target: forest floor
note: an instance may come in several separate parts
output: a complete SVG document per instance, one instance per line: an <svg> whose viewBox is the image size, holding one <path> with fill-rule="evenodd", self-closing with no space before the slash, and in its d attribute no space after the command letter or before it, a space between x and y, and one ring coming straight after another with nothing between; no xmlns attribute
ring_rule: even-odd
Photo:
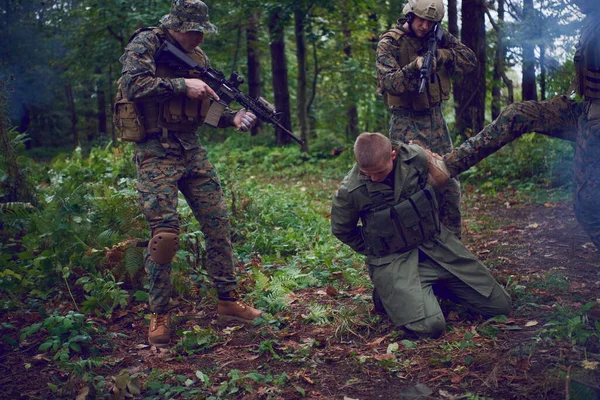
<svg viewBox="0 0 600 400"><path fill-rule="evenodd" d="M463 242L490 267L495 276L510 289L514 310L508 319L486 321L451 305L444 305L449 329L444 336L436 340L419 339L394 327L386 317L373 316L370 303L370 290L353 288L341 281L332 286L300 290L291 297L284 327L255 326L243 327L217 325L215 298L204 299L193 307L188 301L175 302L177 331L211 327L220 338L209 349L198 354L185 354L149 347L146 340L147 322L143 308L115 314L111 320L98 322L114 333L112 353L115 363L94 372L105 377L108 385L115 384L113 399L117 398L118 374L124 370L132 393L137 385L145 388L136 398L196 398L287 399L563 399L595 398L582 382L597 387L600 347L596 331L589 331L600 313L595 307L585 313L580 312L584 305L597 301L600 282L600 254L575 220L572 202L533 204L510 192L489 196L472 192L465 195ZM40 354L34 341L16 350L0 345L0 398L21 399L62 398L61 394L51 392L46 382L68 380L68 375L51 363L51 356ZM355 309L346 326L307 324L303 318L307 304L317 302L335 308ZM0 316L2 322L24 327L40 320L35 314L6 313ZM148 395L149 374L153 371L173 371L159 379L154 376L152 397ZM196 397L185 386L198 388L198 381L207 382ZM83 394L81 380L74 379L72 393ZM91 394L77 398L95 398Z"/></svg>

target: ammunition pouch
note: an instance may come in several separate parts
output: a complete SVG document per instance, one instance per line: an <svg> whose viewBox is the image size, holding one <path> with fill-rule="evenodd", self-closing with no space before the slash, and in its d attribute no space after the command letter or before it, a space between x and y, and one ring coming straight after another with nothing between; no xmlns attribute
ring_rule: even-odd
<svg viewBox="0 0 600 400"><path fill-rule="evenodd" d="M144 123L144 118L142 113L135 102L131 102L122 94L121 82L120 78L118 82L119 87L117 93L114 104L113 117L113 124L119 132L120 139L124 141L136 142L140 142L144 140L146 136L146 131Z"/></svg>
<svg viewBox="0 0 600 400"><path fill-rule="evenodd" d="M363 237L375 256L381 257L393 253L402 253L415 248L435 235L440 232L440 226L437 201L433 188L428 185L409 198L393 206L386 205L367 214L364 219L365 224L362 230Z"/></svg>

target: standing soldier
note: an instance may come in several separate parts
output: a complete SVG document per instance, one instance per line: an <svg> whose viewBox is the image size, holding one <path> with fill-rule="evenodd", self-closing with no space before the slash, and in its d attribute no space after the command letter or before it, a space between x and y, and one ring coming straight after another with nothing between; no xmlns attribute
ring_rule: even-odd
<svg viewBox="0 0 600 400"><path fill-rule="evenodd" d="M209 67L209 60L199 46L204 40L204 35L217 32L217 28L209 22L207 5L199 0L173 0L170 13L161 18L159 27L140 29L131 39L120 61L123 65L114 118L124 139L137 142L134 160L138 174L137 187L141 206L152 232L152 238L145 252L145 268L150 278L149 305L152 312L148 336L149 343L162 348L170 343L170 324L168 308L172 287L170 279L173 258L178 248L179 218L177 211L178 191L182 192L200 225L205 237L207 254L207 270L218 292L218 314L220 319L231 319L249 323L259 316L261 312L239 301L235 291L237 284L234 272L230 225L219 178L195 132L203 123L212 99L218 100L217 94L203 81L194 76L194 71L175 69L168 64L156 63L154 57L161 44L167 41L178 47L202 66ZM219 127L235 127L246 132L255 124L256 116L243 110L236 112L226 110L219 122Z"/></svg>
<svg viewBox="0 0 600 400"><path fill-rule="evenodd" d="M469 139L444 157L445 162L451 175L455 176L471 167L481 160L527 132L535 132L576 142L573 168L575 213L579 222L590 236L596 247L600 250L600 169L600 2L596 0L573 0L586 15L579 42L576 48L575 58L576 78L573 86L584 101L579 102L562 95L546 101L527 101L510 105L489 125L476 136Z"/></svg>
<svg viewBox="0 0 600 400"><path fill-rule="evenodd" d="M453 148L447 126L441 111L441 102L450 98L450 77L462 75L471 71L475 68L477 61L475 54L445 30L439 43L431 75L427 80L424 92L419 94L420 74L424 55L427 51L428 39L444 16L444 5L442 0L409 0L402 11L406 17L398 20L395 28L382 35L377 48L377 69L379 84L385 103L392 112L389 134L391 139L406 142L413 141L439 154L445 154ZM461 233L460 188L458 180L452 179L448 184L439 189L440 215L442 223L460 239Z"/></svg>

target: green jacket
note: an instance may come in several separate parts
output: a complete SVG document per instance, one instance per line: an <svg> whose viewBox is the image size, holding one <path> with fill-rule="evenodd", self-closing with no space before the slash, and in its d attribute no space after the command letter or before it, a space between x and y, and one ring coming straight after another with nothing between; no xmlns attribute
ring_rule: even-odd
<svg viewBox="0 0 600 400"><path fill-rule="evenodd" d="M495 283L486 267L449 231L442 224L440 233L412 250L402 253L394 253L379 257L372 254L362 236L359 222L374 205L368 192L388 194L393 190L394 202L399 203L423 188L426 184L428 171L426 157L422 149L415 145L398 144L396 148L397 152L393 188L386 184L374 182L360 172L356 164L343 181L334 197L331 215L332 234L356 251L367 256L366 261L369 266L371 278L385 304L390 317L395 324L401 326L425 318L419 273L419 249L428 256L483 296L489 296ZM386 306L392 304L392 311Z"/></svg>

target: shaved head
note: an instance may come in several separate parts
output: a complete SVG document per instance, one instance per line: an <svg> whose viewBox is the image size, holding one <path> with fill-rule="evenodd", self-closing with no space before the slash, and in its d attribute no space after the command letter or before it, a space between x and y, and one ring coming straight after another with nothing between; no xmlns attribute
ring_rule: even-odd
<svg viewBox="0 0 600 400"><path fill-rule="evenodd" d="M380 133L375 132L375 133L366 132L359 135L356 140L354 146L354 153L356 162L361 169L367 168L371 168L390 158L392 151L392 145L390 139Z"/></svg>

